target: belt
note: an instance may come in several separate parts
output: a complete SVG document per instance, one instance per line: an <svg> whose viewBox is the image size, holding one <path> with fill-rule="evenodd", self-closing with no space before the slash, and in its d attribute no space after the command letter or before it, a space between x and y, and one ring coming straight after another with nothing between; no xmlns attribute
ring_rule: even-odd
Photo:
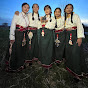
<svg viewBox="0 0 88 88"><path fill-rule="evenodd" d="M20 31L24 31L28 30L28 27L24 28L23 26L17 25L16 26L17 29L16 30Z"/></svg>
<svg viewBox="0 0 88 88"><path fill-rule="evenodd" d="M70 28L66 28L66 31L76 30L78 28L76 27L72 27Z"/></svg>
<svg viewBox="0 0 88 88"><path fill-rule="evenodd" d="M62 32L65 30L61 29L59 30L55 30L55 33Z"/></svg>
<svg viewBox="0 0 88 88"><path fill-rule="evenodd" d="M30 27L29 25L28 30L37 30L37 28L35 27Z"/></svg>

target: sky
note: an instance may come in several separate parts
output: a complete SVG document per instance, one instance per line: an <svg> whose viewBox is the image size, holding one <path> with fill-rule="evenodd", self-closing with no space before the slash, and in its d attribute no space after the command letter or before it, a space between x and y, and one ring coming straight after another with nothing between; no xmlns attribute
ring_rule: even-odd
<svg viewBox="0 0 88 88"><path fill-rule="evenodd" d="M74 8L74 11L72 11L79 15L82 22L83 23L88 25L88 0L0 0L0 25L3 23L9 23L7 24L11 25L11 22L14 15L15 11L17 11L21 12L22 10L21 6L22 4L22 3L26 2L30 5L30 9L29 12L32 12L32 6L35 2L36 3L39 5L39 12L40 16L44 16L45 15L44 10L44 6L46 5L50 5L52 9L52 16L54 16L54 12L55 8L60 7L62 10L62 15L65 15L63 13L65 5L70 3L73 4Z"/></svg>

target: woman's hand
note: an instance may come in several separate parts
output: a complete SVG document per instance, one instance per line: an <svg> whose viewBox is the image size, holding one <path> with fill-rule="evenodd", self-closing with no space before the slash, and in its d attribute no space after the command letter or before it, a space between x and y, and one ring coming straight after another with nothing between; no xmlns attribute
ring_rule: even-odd
<svg viewBox="0 0 88 88"><path fill-rule="evenodd" d="M45 20L42 20L43 17L40 18L41 23L45 22L43 21Z"/></svg>
<svg viewBox="0 0 88 88"><path fill-rule="evenodd" d="M10 44L13 44L15 41L16 40L10 40Z"/></svg>
<svg viewBox="0 0 88 88"><path fill-rule="evenodd" d="M12 46L15 41L16 40L10 40L10 45L9 52L11 56L12 50Z"/></svg>
<svg viewBox="0 0 88 88"><path fill-rule="evenodd" d="M45 20L45 23L49 22L47 21L49 20Z"/></svg>
<svg viewBox="0 0 88 88"><path fill-rule="evenodd" d="M78 46L81 46L82 42L82 38L78 38L76 43L78 43Z"/></svg>
<svg viewBox="0 0 88 88"><path fill-rule="evenodd" d="M15 15L19 15L19 11L17 11L16 10Z"/></svg>

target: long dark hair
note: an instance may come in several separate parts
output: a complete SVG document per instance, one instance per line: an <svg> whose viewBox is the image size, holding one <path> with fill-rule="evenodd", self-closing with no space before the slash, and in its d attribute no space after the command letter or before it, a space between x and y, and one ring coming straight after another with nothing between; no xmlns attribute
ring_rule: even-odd
<svg viewBox="0 0 88 88"><path fill-rule="evenodd" d="M65 10L67 6L71 5L72 7L72 9L74 9L73 5L72 4L68 4L65 6L64 13L65 17L65 21L66 21L66 17L67 18ZM71 23L73 23L73 19L72 21L73 15L73 11L71 13Z"/></svg>
<svg viewBox="0 0 88 88"><path fill-rule="evenodd" d="M33 10L32 16L32 20L34 20L34 12ZM34 6L35 5L37 5L39 9L39 5L35 3L35 4L32 5L32 9ZM40 22L39 14L38 12L38 19Z"/></svg>
<svg viewBox="0 0 88 88"><path fill-rule="evenodd" d="M51 7L48 5L47 4L44 8L44 12L46 8L50 8L48 9L52 10ZM52 21L51 16L52 11L50 13L50 23ZM46 18L46 15L45 16Z"/></svg>
<svg viewBox="0 0 88 88"><path fill-rule="evenodd" d="M59 9L61 13L61 8L56 8L54 11L55 14L55 11L58 9ZM57 28L57 21L56 21L55 28ZM56 19L56 16L54 14L55 19Z"/></svg>

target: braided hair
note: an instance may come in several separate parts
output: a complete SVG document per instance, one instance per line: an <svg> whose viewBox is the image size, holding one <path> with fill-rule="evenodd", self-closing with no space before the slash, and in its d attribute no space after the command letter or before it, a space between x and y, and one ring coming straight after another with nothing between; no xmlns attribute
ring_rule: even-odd
<svg viewBox="0 0 88 88"><path fill-rule="evenodd" d="M49 8L51 11L51 7L48 5L47 4L44 8L44 12L46 8ZM50 12L50 23L52 21L51 16L52 12ZM45 16L46 16L46 15L45 14Z"/></svg>
<svg viewBox="0 0 88 88"><path fill-rule="evenodd" d="M32 16L32 20L34 20L34 12L33 10Z"/></svg>
<svg viewBox="0 0 88 88"><path fill-rule="evenodd" d="M56 21L55 28L57 28L57 19ZM56 20L56 15L55 18Z"/></svg>
<svg viewBox="0 0 88 88"><path fill-rule="evenodd" d="M64 11L65 21L66 21L67 16L65 10L68 5L71 5L73 10L73 7L74 8L72 4L67 4L65 7ZM73 11L71 13L71 23L73 23L73 19L72 21L73 15Z"/></svg>
<svg viewBox="0 0 88 88"><path fill-rule="evenodd" d="M34 11L33 11L32 16L32 20L36 20L34 18ZM35 5L37 5L39 9L39 5L35 3L36 4L33 4L32 6L32 10L34 6ZM40 22L39 14L38 12L38 19Z"/></svg>

